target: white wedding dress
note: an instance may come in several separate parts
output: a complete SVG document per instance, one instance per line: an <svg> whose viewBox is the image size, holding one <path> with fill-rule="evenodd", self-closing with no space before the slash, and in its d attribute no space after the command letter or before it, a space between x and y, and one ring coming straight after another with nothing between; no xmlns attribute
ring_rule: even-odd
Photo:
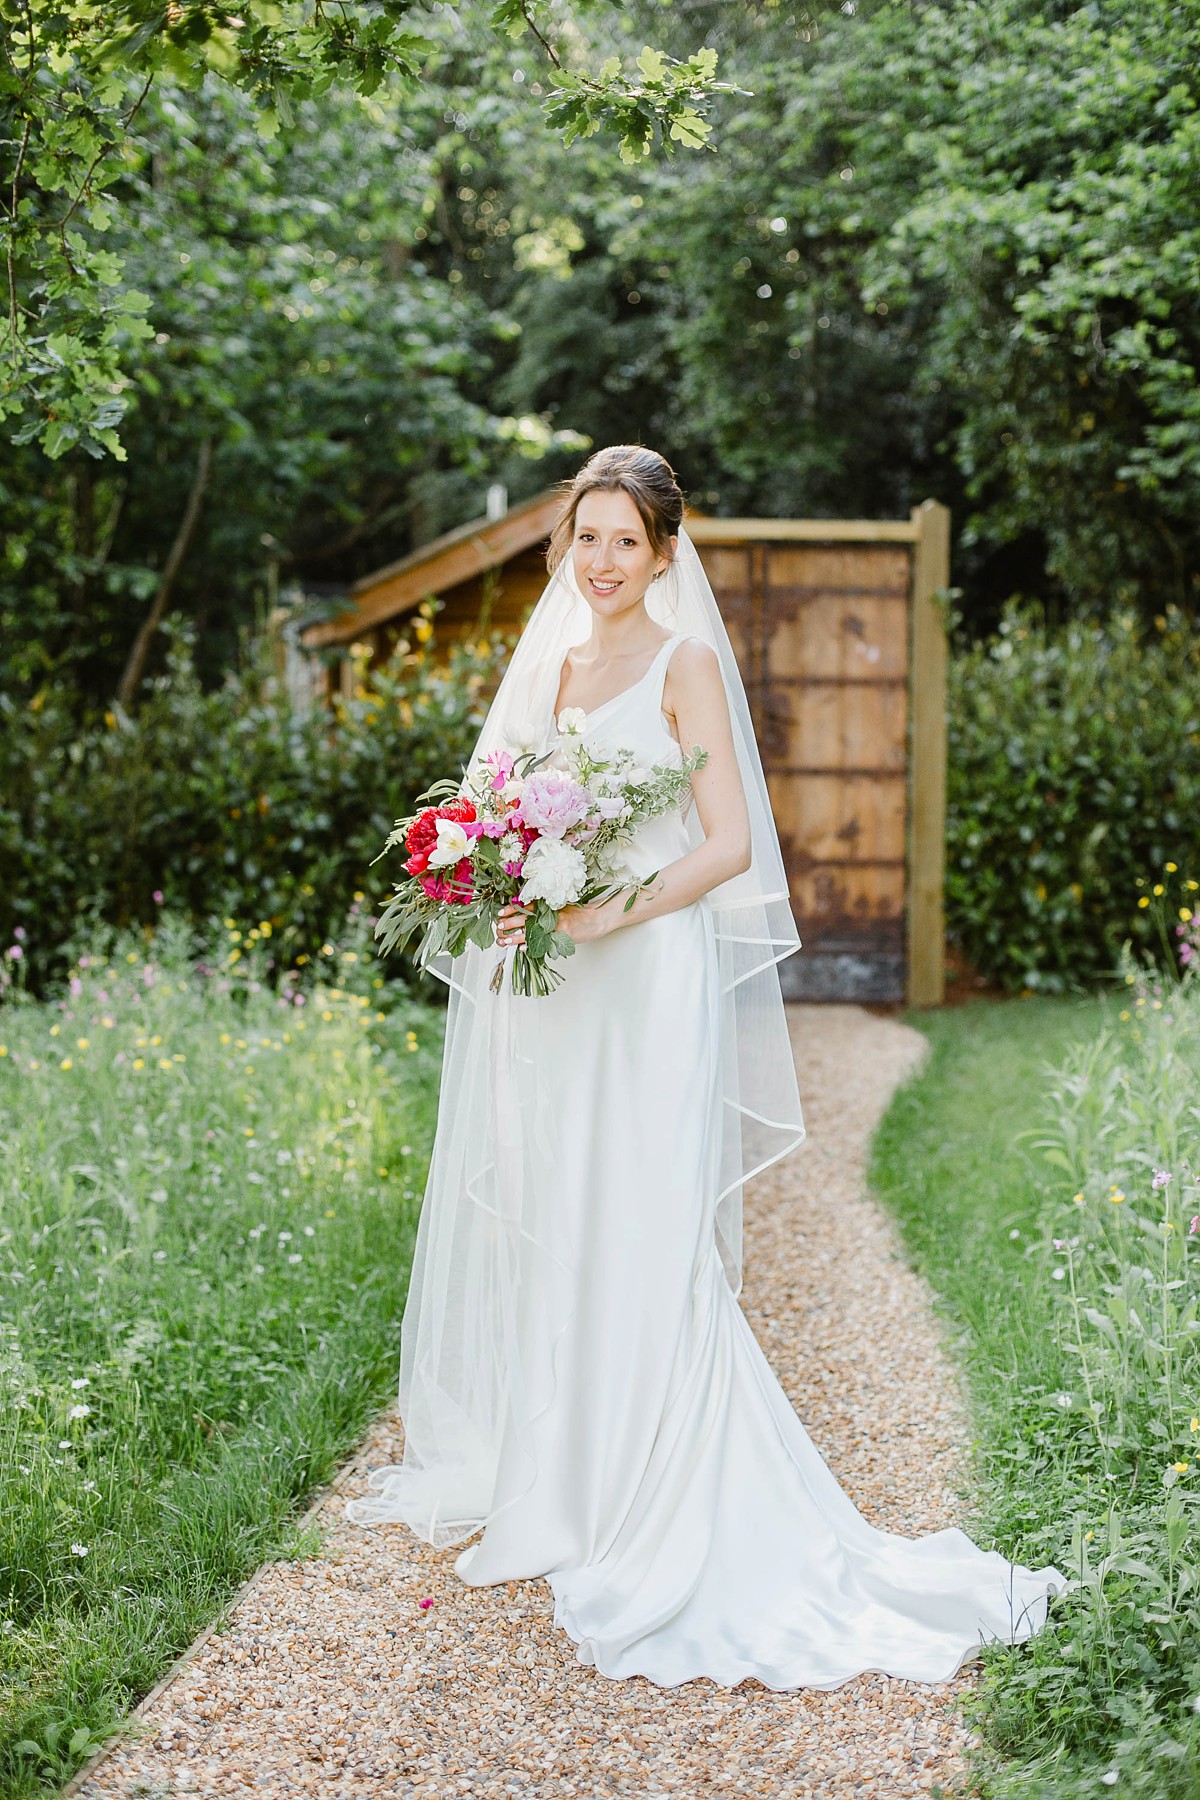
<svg viewBox="0 0 1200 1800"><path fill-rule="evenodd" d="M1048 1598L1066 1579L1052 1566L1032 1571L979 1548L958 1528L910 1540L872 1527L844 1493L788 1401L742 1313L719 1254L714 1213L721 1108L718 969L709 896L575 949L561 986L541 1000L498 995L487 1031L475 1032L475 1053L492 1058L496 1097L488 1185L476 1175L474 1245L458 1247L464 1266L489 1230L510 1239L507 1366L520 1371L519 1384L502 1398L488 1443L465 1418L450 1436L440 1416L439 1463L376 1472L377 1500L354 1502L350 1513L364 1522L403 1519L436 1543L438 1520L487 1519L483 1532L456 1556L455 1572L473 1586L545 1576L579 1658L614 1679L640 1675L668 1687L703 1676L729 1687L750 1676L774 1689L833 1688L868 1670L925 1682L945 1682L986 1640L1021 1641L1044 1623ZM646 764L680 758L660 705L673 635L638 682L586 716L585 739L632 747ZM640 826L627 865L641 875L683 856L695 842L679 810ZM455 1119L440 1117L433 1163L454 1153ZM507 1230L504 1184L520 1192L518 1229ZM408 1424L427 1434L417 1397Z"/></svg>

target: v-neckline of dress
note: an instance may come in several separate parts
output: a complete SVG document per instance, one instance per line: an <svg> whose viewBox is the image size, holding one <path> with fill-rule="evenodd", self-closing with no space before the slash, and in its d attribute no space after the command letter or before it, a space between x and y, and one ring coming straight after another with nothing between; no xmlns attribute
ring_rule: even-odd
<svg viewBox="0 0 1200 1800"><path fill-rule="evenodd" d="M642 676L605 701L590 709L579 708L589 722L599 713L634 691L646 681L654 670L663 651L677 640L678 634L672 634L661 645ZM552 701L551 722L557 729L557 720L560 712L568 710L567 706L556 708ZM564 663L560 665L555 694L561 684L562 671L565 664L565 658Z"/></svg>

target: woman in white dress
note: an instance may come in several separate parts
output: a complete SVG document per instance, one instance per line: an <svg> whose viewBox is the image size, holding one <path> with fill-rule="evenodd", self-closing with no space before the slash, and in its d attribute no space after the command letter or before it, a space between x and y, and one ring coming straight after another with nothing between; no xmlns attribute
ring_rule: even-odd
<svg viewBox="0 0 1200 1800"><path fill-rule="evenodd" d="M777 966L799 943L743 685L710 588L682 523L683 500L670 467L655 451L623 445L593 455L570 488L551 546L551 580L518 643L471 758L472 771L496 747L563 752L558 724L575 723L587 743L630 748L645 765L681 760L683 745L708 750L684 807L639 826L625 864L630 877L658 876L625 911L626 896L558 914L576 946L560 986L542 999L490 992L496 950L433 965L450 986L440 1110L402 1331L400 1410L406 1431L403 1463L372 1473L372 1494L347 1508L358 1523L402 1522L436 1546L465 1543L454 1568L472 1586L544 1576L579 1657L613 1679L642 1675L666 1687L704 1676L728 1687L749 1676L774 1689L833 1688L866 1671L944 1682L987 1641L1019 1642L1040 1628L1063 1576L1052 1567L1029 1571L950 1528L912 1540L870 1526L839 1486L781 1389L740 1308L742 1183L801 1143L804 1132ZM524 908L500 915L499 955L522 942Z"/></svg>

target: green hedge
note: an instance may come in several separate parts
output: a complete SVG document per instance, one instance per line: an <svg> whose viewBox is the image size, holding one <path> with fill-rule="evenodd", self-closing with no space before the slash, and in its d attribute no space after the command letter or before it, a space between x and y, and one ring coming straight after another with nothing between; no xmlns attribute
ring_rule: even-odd
<svg viewBox="0 0 1200 1800"><path fill-rule="evenodd" d="M353 698L305 715L294 710L273 674L266 646L217 691L203 692L194 670L188 631L175 630L164 672L133 717L113 712L80 722L68 696L49 695L31 706L0 696L0 946L22 945L29 986L38 991L63 973L71 945L83 941L93 920L119 927L152 924L162 905L208 925L223 918L271 922L273 955L278 966L312 955L341 928L356 899L371 907L389 893L396 871L386 861L370 867L394 822L433 779L457 772L475 740L504 647L487 642L453 645L439 667L428 643L401 641L391 662L363 674ZM420 620L415 638L429 637Z"/></svg>
<svg viewBox="0 0 1200 1800"><path fill-rule="evenodd" d="M389 893L395 870L371 864L395 818L437 777L457 770L470 751L507 647L487 640L453 646L439 666L419 629L343 703L302 716L287 703L264 652L215 692L204 693L195 675L186 628L174 631L166 668L134 718L114 713L81 723L68 700L50 695L33 707L0 695L0 947L20 928L32 987L62 973L66 956L94 919L114 925L151 924L163 903L199 922L268 920L279 965L313 954L340 929L357 895L369 910ZM1009 990L1056 992L1111 979L1123 940L1148 940L1150 921L1137 904L1145 883L1172 861L1184 876L1200 876L1200 645L1183 615L1162 619L1147 633L1129 619L1050 628L1013 609L994 640L956 654L951 664L947 900L949 939L975 971Z"/></svg>
<svg viewBox="0 0 1200 1800"><path fill-rule="evenodd" d="M1060 991L1112 979L1123 940L1148 943L1153 925L1137 901L1168 864L1177 864L1180 878L1200 876L1200 646L1191 623L1181 613L1159 619L1147 633L1129 617L1101 623L1077 621L1052 630L1016 608L1008 613L995 640L960 653L951 662L950 691L947 934L974 970L1010 990Z"/></svg>

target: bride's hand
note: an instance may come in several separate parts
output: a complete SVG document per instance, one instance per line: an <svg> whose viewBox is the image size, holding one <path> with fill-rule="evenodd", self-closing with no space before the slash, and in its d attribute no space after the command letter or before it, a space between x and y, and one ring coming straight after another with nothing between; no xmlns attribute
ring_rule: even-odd
<svg viewBox="0 0 1200 1800"><path fill-rule="evenodd" d="M501 947L523 947L525 940L524 922L533 908L510 902L501 908L497 916L495 928L496 944Z"/></svg>
<svg viewBox="0 0 1200 1800"><path fill-rule="evenodd" d="M566 933L577 943L593 941L606 936L612 927L605 906L591 905L570 905L560 910L557 915L557 929Z"/></svg>

